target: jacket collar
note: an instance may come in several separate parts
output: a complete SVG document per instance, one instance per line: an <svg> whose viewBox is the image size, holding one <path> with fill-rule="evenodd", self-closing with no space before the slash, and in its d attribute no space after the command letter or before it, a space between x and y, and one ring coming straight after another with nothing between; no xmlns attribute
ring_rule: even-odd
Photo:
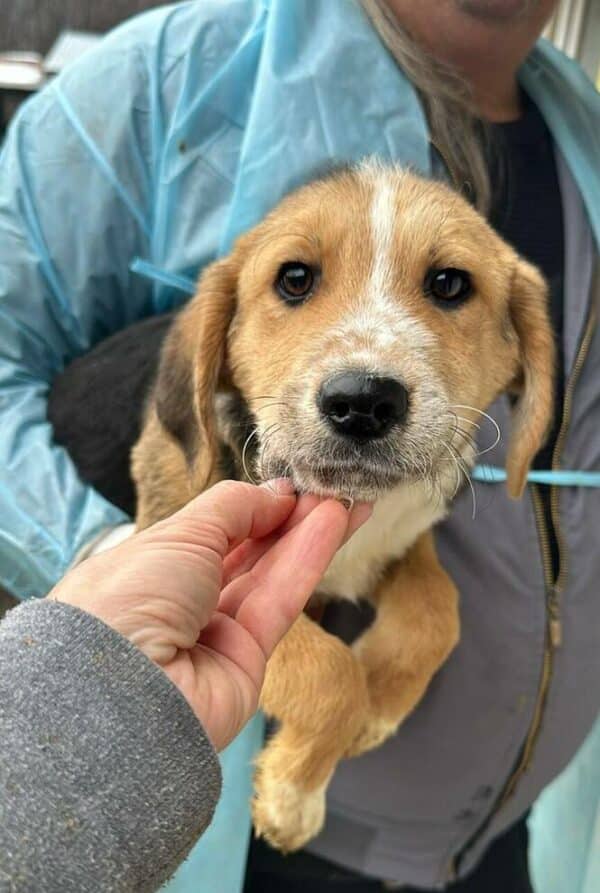
<svg viewBox="0 0 600 893"><path fill-rule="evenodd" d="M600 95L578 65L555 48L547 41L542 39L538 42L520 70L519 79L522 86L539 108L582 197L597 247L600 243Z"/></svg>

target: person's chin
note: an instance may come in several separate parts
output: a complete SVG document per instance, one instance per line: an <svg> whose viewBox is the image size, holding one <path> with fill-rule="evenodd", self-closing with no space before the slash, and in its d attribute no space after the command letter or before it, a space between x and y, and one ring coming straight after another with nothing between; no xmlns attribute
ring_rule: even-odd
<svg viewBox="0 0 600 893"><path fill-rule="evenodd" d="M491 23L508 23L524 17L536 7L538 0L455 0L462 11L477 19Z"/></svg>

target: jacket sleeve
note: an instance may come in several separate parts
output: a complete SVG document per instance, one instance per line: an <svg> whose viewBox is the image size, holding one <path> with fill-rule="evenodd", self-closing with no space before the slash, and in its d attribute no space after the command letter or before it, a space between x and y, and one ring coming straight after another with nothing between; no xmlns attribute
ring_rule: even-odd
<svg viewBox="0 0 600 893"><path fill-rule="evenodd" d="M0 624L0 726L2 733L0 764L0 889L15 891L47 890L78 893L83 890L153 891L168 879L210 822L220 791L221 776L218 758L189 705L163 672L126 640L96 618L68 605L42 600L18 606Z"/></svg>
<svg viewBox="0 0 600 893"><path fill-rule="evenodd" d="M46 394L52 378L66 363L106 335L152 311L151 287L130 272L131 259L147 253L155 150L149 129L153 99L140 36L132 33L107 39L27 104L13 122L0 157L0 582L19 598L42 595L61 576L81 547L104 529L128 519L80 480L65 451L54 446L46 415Z"/></svg>
<svg viewBox="0 0 600 893"><path fill-rule="evenodd" d="M231 83L242 84L244 97L252 81L247 55L255 66L265 10L263 0L205 0L152 10L125 23L25 105L12 126L0 157L0 583L19 598L42 595L53 585L85 545L127 518L79 479L67 453L53 445L46 414L46 398L50 380L68 362L107 335L164 307L156 284L131 271L137 259L179 267L180 246L189 246L189 262L196 269L209 260L216 249L214 203L225 201L222 185L217 197L206 189L191 203L192 185L180 186L180 168L193 163L194 152L180 153L192 119L200 121L204 141L212 145L215 128L239 128L214 111L209 102L248 106ZM197 233L213 233L210 239L192 238ZM230 74L222 89L220 76Z"/></svg>

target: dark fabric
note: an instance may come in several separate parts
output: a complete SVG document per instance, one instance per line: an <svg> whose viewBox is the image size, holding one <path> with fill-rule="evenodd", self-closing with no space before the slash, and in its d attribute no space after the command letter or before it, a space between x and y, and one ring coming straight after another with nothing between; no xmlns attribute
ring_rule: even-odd
<svg viewBox="0 0 600 893"><path fill-rule="evenodd" d="M536 458L534 466L540 469L551 469L553 453L561 422L564 396L564 363L562 345L564 321L564 274L565 256L563 210L554 147L551 135L538 109L526 95L522 93L523 113L518 121L493 125L490 165L494 199L490 220L495 228L518 252L541 270L549 284L549 307L557 348L557 366L554 422L546 443ZM540 488L550 539L554 580L559 574L559 552L550 509L550 487L543 484Z"/></svg>
<svg viewBox="0 0 600 893"><path fill-rule="evenodd" d="M536 106L523 93L523 115L516 121L493 125L492 134L494 151L490 171L494 197L490 221L494 227L517 251L540 269L548 281L550 289L550 311L554 329L558 336L562 334L564 319L563 283L564 277L564 231L562 203L553 140L545 122ZM560 370L563 366L559 340Z"/></svg>
<svg viewBox="0 0 600 893"><path fill-rule="evenodd" d="M54 381L48 396L47 417L53 428L54 441L67 449L82 479L96 488L104 497L130 515L135 515L135 491L130 469L130 452L140 434L144 404L156 373L162 342L174 317L172 313L141 321L106 339L88 353L72 362Z"/></svg>
<svg viewBox="0 0 600 893"><path fill-rule="evenodd" d="M391 887L380 881L363 877L305 852L283 856L262 841L254 840L250 848L247 876L244 893L356 893L381 893ZM528 831L525 816L504 834L494 841L475 871L467 878L446 888L453 893L533 893L528 870ZM396 887L404 893L425 893L411 887Z"/></svg>

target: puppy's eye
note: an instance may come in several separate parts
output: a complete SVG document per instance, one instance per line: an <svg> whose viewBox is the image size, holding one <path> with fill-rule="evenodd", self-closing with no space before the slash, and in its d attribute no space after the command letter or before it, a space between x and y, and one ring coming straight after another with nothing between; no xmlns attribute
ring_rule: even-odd
<svg viewBox="0 0 600 893"><path fill-rule="evenodd" d="M424 283L424 290L427 295L433 297L437 302L450 306L456 306L468 298L472 292L472 282L468 272L455 268L445 268L443 269L431 269L427 272Z"/></svg>
<svg viewBox="0 0 600 893"><path fill-rule="evenodd" d="M284 301L290 304L303 303L312 293L316 283L316 272L303 262L293 261L282 265L278 272L275 283L275 288Z"/></svg>

